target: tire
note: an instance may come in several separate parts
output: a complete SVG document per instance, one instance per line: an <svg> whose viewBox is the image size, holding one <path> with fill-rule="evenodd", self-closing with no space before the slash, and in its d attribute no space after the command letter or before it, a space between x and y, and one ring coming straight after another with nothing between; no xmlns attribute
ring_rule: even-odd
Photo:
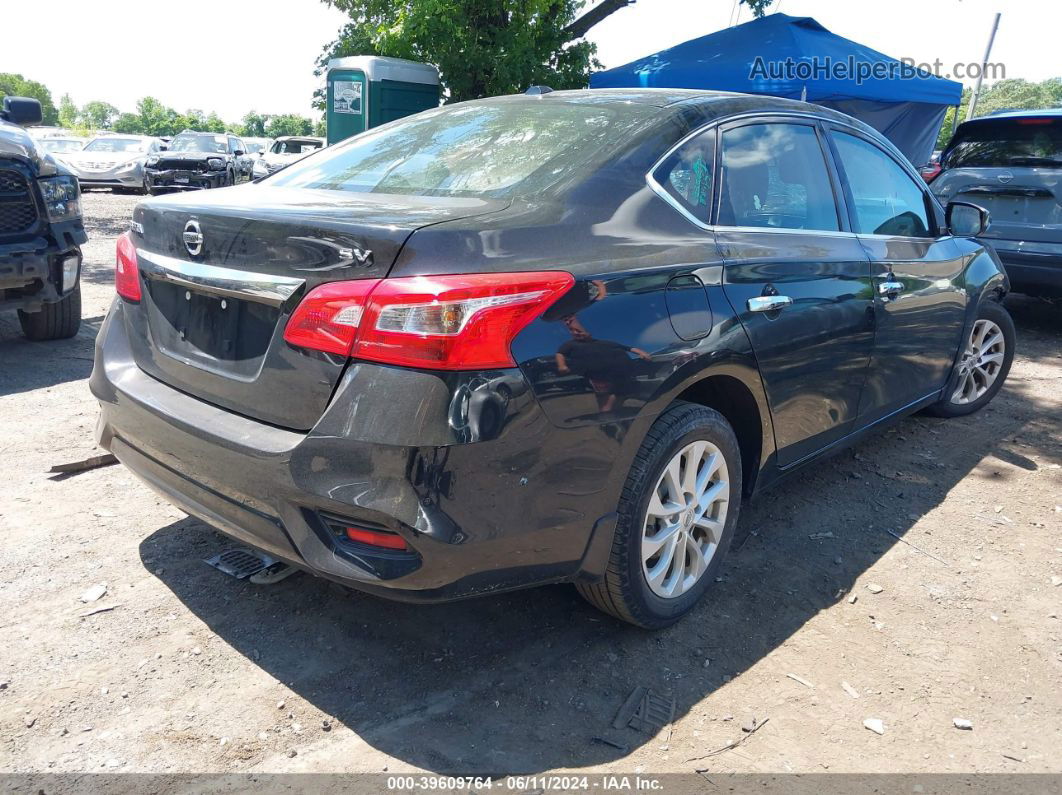
<svg viewBox="0 0 1062 795"><path fill-rule="evenodd" d="M33 341L45 341L72 338L78 332L81 320L81 293L79 283L72 292L58 302L44 305L40 311L29 313L19 310L18 314L22 331L27 338Z"/></svg>
<svg viewBox="0 0 1062 795"><path fill-rule="evenodd" d="M995 300L985 299L981 304L971 330L964 341L954 376L949 379L944 398L926 410L929 415L948 418L968 415L977 412L990 402L1003 386L1012 364L1015 350L1016 334L1013 321L1005 308ZM999 343L987 345L997 333L1001 339ZM1001 354L1001 359L993 358ZM986 362L982 366L976 362Z"/></svg>
<svg viewBox="0 0 1062 795"><path fill-rule="evenodd" d="M722 415L710 408L678 401L661 414L653 424L634 459L618 504L618 520L605 576L597 583L576 583L579 593L597 608L624 621L646 629L661 629L674 623L691 610L716 577L731 542L738 519L742 489L741 453L733 429ZM677 511L665 520L649 516L650 500L665 509L676 502L665 472L677 459L681 475L687 474L690 461L696 460L694 480L705 480L707 487L702 493L713 491L719 495L707 506L716 519L708 518L714 528L709 531L695 521L697 501L686 497L686 509ZM682 549L673 553L673 563L667 564L667 543L656 547L653 542L671 527L686 528L674 531ZM712 470L715 459L702 458L718 454L723 464ZM659 548L659 557L645 557L644 551ZM662 580L658 574L656 586L649 583L652 574L663 571ZM676 587L671 595L661 595L669 586ZM692 557L695 549L702 551L701 559ZM706 472L715 472L709 478L697 477ZM705 451L699 454L700 444L706 442ZM683 485L690 483L680 476Z"/></svg>

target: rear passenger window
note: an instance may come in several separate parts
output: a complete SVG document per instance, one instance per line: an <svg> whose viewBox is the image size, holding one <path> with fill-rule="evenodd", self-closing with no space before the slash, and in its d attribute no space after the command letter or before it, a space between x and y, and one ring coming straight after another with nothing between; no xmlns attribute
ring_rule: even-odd
<svg viewBox="0 0 1062 795"><path fill-rule="evenodd" d="M722 152L721 197L717 223L727 226L839 231L837 209L824 155L814 128L806 125L779 123L745 125L725 131L721 139Z"/></svg>
<svg viewBox="0 0 1062 795"><path fill-rule="evenodd" d="M684 144L663 162L654 173L654 178L673 201L698 221L708 223L712 194L712 174L714 154L715 131L711 130L694 138Z"/></svg>
<svg viewBox="0 0 1062 795"><path fill-rule="evenodd" d="M854 206L855 231L866 234L927 237L931 235L924 192L914 180L887 154L876 146L855 136L838 132L830 132L837 149L841 165L846 175Z"/></svg>

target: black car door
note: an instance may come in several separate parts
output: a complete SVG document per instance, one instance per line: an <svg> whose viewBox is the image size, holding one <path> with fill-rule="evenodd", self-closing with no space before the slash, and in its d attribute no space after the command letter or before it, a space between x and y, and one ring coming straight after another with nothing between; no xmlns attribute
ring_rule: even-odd
<svg viewBox="0 0 1062 795"><path fill-rule="evenodd" d="M843 199L820 125L812 118L779 117L744 120L720 128L720 177L716 207L716 237L725 263L724 290L750 337L769 398L780 466L792 464L846 435L853 428L873 346L873 297L870 260L849 227Z"/></svg>
<svg viewBox="0 0 1062 795"><path fill-rule="evenodd" d="M870 423L933 395L946 384L958 349L965 316L966 294L962 281L964 262L958 246L942 225L940 215L923 181L897 157L857 130L830 126L829 138L836 155L850 213L851 223L873 264L876 325L874 354L860 406L860 423Z"/></svg>

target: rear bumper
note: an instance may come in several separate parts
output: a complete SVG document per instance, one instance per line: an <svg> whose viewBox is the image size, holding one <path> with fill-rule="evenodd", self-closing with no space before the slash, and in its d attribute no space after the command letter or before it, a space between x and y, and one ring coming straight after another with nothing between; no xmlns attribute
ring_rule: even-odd
<svg viewBox="0 0 1062 795"><path fill-rule="evenodd" d="M1035 295L1043 295L1062 296L1062 243L1031 243L1001 240L988 240L1004 265L1011 282L1012 289L1019 292Z"/></svg>
<svg viewBox="0 0 1062 795"><path fill-rule="evenodd" d="M362 364L350 369L317 427L306 433L281 429L223 410L165 385L140 370L131 357L119 300L101 328L90 386L101 405L98 441L151 487L188 512L242 542L353 588L408 601L441 601L539 584L595 576L602 570L611 542L611 516L621 487L614 452L601 449L601 468L572 473L572 449L584 452L593 429L558 430L547 421L530 393L512 398L504 425L490 441L439 443L443 429L453 438L453 424L448 405L434 406L441 389L427 384L435 375ZM410 552L369 549L335 538L320 515L349 519L349 524L390 530L404 537ZM393 445L370 440L388 421L387 415L406 418L406 427L395 432ZM377 395L355 387L358 380L378 384ZM442 424L437 436L426 427L433 414ZM416 436L436 436L429 445L413 444Z"/></svg>

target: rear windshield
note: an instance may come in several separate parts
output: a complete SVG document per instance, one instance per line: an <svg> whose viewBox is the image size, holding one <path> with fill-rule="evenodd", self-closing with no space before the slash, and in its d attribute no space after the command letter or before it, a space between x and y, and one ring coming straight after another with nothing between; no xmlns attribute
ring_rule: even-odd
<svg viewBox="0 0 1062 795"><path fill-rule="evenodd" d="M269 178L271 185L290 187L429 196L503 196L541 189L590 161L604 149L624 139L626 131L643 120L643 110L629 106L521 100L444 107L394 122L312 155Z"/></svg>
<svg viewBox="0 0 1062 795"><path fill-rule="evenodd" d="M945 153L942 164L944 168L1024 166L1062 166L1062 118L1029 117L1025 118L980 122L961 127Z"/></svg>

